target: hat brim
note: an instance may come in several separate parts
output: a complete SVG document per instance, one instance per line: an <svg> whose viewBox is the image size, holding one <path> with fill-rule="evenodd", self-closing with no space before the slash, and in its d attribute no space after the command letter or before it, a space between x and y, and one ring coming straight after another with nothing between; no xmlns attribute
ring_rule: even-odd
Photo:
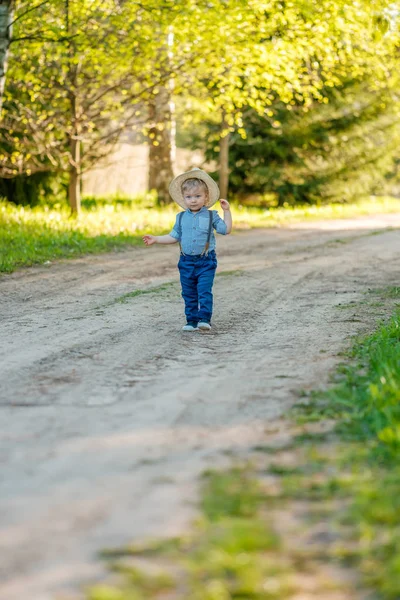
<svg viewBox="0 0 400 600"><path fill-rule="evenodd" d="M196 168L179 175L173 179L169 187L169 192L173 200L183 208L187 209L183 196L181 188L182 184L188 179L196 178L205 182L207 186L209 199L206 205L207 209L216 203L220 196L220 191L216 182L203 170Z"/></svg>

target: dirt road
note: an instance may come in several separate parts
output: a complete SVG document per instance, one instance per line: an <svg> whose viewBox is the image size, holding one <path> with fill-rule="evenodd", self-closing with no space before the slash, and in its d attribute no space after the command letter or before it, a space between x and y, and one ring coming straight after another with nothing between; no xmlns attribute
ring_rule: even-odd
<svg viewBox="0 0 400 600"><path fill-rule="evenodd" d="M0 278L0 383L1 387L0 598L6 600L45 600L70 597L76 586L95 577L100 569L94 552L145 536L173 534L188 525L195 512L197 476L204 468L225 461L229 452L242 453L262 440L268 442L269 424L289 408L302 388L311 389L327 381L328 374L339 359L337 353L349 344L349 337L371 326L371 316L364 317L360 308L341 310L339 306L363 299L367 289L399 284L400 258L400 215L299 225L288 228L242 232L218 240L220 273L216 278L214 327L211 333L182 333L183 309L176 268L177 248L158 246L75 260L23 270ZM126 296L136 290L153 292Z"/></svg>

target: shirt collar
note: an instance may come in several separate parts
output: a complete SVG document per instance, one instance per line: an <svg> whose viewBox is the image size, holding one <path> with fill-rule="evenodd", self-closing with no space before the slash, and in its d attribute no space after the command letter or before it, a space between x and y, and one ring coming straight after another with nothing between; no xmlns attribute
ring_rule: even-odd
<svg viewBox="0 0 400 600"><path fill-rule="evenodd" d="M195 216L196 215L197 215L208 210L206 206L203 206L198 212L194 213L188 208L186 209L186 213L187 212Z"/></svg>

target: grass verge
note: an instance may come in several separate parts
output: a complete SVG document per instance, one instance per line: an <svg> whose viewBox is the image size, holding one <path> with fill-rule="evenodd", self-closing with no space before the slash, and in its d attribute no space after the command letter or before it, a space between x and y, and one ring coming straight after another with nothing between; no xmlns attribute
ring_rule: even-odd
<svg viewBox="0 0 400 600"><path fill-rule="evenodd" d="M364 585L382 600L398 600L400 596L400 464L398 459L400 447L400 309L398 305L390 322L381 325L376 332L357 341L347 356L347 361L339 367L335 376L336 383L329 391L313 394L309 402L294 409L297 420L303 424L329 419L334 421L335 427L329 435L308 433L308 440L295 438L294 442L302 446L307 442L319 459L318 478L313 478L304 468L313 462L306 459L301 474L283 473L281 483L287 497L312 501L337 500L345 507L334 516L342 539L332 550L332 554L354 565L361 574ZM382 298L400 298L400 287L377 291ZM327 452L329 436L335 447Z"/></svg>
<svg viewBox="0 0 400 600"><path fill-rule="evenodd" d="M36 207L32 209L0 201L0 272L10 273L19 267L43 263L61 258L75 257L86 254L116 250L134 245L142 245L141 235L151 232L163 234L171 230L178 208L174 205L163 208L156 207L149 200L147 204L143 202L131 202L88 205L83 207L81 216L77 219L71 219L67 208ZM393 198L383 197L365 200L352 204L334 204L323 206L290 207L273 209L246 208L240 205L232 205L235 228L271 227L308 220L325 219L335 219L382 213L393 213L399 211L399 201Z"/></svg>

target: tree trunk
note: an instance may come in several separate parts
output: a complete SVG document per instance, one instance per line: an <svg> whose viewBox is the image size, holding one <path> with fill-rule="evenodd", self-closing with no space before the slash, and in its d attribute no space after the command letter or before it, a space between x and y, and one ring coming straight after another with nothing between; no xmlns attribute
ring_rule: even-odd
<svg viewBox="0 0 400 600"><path fill-rule="evenodd" d="M71 166L69 176L69 186L68 193L71 210L71 215L78 215L81 207L81 190L80 155L80 141L72 137L70 144Z"/></svg>
<svg viewBox="0 0 400 600"><path fill-rule="evenodd" d="M163 205L170 202L170 198L168 190L169 184L173 177L172 150L174 146L172 120L172 107L170 94L167 88L163 87L157 94L149 105L149 130L148 134L149 148L149 167L148 186L149 190L157 190L158 202Z"/></svg>
<svg viewBox="0 0 400 600"><path fill-rule="evenodd" d="M12 32L12 28L11 24L13 20L14 6L14 0L0 0L0 113L1 115L2 104L5 85L5 81L7 66L7 61Z"/></svg>
<svg viewBox="0 0 400 600"><path fill-rule="evenodd" d="M67 39L67 45L69 61L68 68L68 81L69 85L68 96L70 104L71 130L69 134L70 161L68 196L72 216L79 215L81 207L81 143L80 141L76 91L77 83L77 68L72 59L75 54L75 47L73 41ZM65 24L67 35L71 34L71 27L70 4L69 0L65 0Z"/></svg>
<svg viewBox="0 0 400 600"><path fill-rule="evenodd" d="M229 131L229 127L225 120L225 118L223 115L221 126L221 134L219 148L219 160L220 164L219 173L219 184L221 197L226 199L228 194L229 178L229 140L230 136Z"/></svg>
<svg viewBox="0 0 400 600"><path fill-rule="evenodd" d="M72 126L72 131L69 135L69 147L70 153L69 160L70 164L69 175L69 182L68 197L71 210L71 215L78 215L80 211L81 205L80 191L81 187L81 142L79 132L79 124L77 116L77 100L74 91L69 91L69 96L71 116Z"/></svg>

